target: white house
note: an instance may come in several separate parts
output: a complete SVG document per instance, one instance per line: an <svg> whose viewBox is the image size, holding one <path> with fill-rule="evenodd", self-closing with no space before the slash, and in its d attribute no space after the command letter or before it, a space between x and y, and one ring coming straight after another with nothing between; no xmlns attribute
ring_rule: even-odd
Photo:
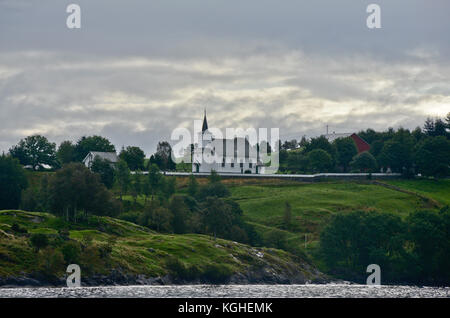
<svg viewBox="0 0 450 318"><path fill-rule="evenodd" d="M214 170L219 173L236 173L245 174L243 173L257 174L261 172L262 165L259 159L257 148L251 145L246 138L222 139L216 139L208 129L206 114L205 112L201 133L199 133L198 139L198 143L194 145L194 149L192 159L192 173L210 172Z"/></svg>
<svg viewBox="0 0 450 318"><path fill-rule="evenodd" d="M99 157L100 159L107 160L112 163L117 163L118 161L118 157L116 153L114 152L102 152L90 151L83 160L83 163L86 167L91 168L93 162L96 157Z"/></svg>

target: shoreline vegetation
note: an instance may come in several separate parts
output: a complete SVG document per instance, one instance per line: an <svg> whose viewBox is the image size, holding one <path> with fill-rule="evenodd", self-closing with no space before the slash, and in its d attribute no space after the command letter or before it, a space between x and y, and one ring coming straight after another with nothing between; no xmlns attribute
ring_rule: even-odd
<svg viewBox="0 0 450 318"><path fill-rule="evenodd" d="M82 284L86 286L113 285L161 285L174 284L227 283L246 284L253 283L284 284L313 282L318 283L329 282L327 276L321 273L305 260L281 250L269 248L257 248L231 241L213 238L205 235L187 234L181 235L157 233L148 229L129 222L108 217L92 217L88 222L70 225L47 213L12 210L0 212L0 287L23 286L64 286L66 261L69 256L80 258L72 260L81 263L82 271ZM48 246L36 251L29 240L39 234L44 234L49 238ZM78 256L76 251L70 251L70 247L80 243L81 249ZM62 247L60 257L56 252L57 246ZM68 233L63 231L69 227Z"/></svg>

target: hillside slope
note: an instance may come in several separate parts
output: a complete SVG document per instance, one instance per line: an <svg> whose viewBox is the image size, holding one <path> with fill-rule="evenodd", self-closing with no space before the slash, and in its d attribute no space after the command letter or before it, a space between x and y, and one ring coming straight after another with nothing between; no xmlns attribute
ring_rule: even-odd
<svg viewBox="0 0 450 318"><path fill-rule="evenodd" d="M389 181L400 187L405 186L406 191L402 192L369 182L355 182L343 181L308 183L287 183L236 185L231 187L232 198L239 203L244 212L244 217L246 221L254 225L256 229L263 237L267 237L271 232L282 232L286 236L288 243L307 251L317 246L320 232L334 214L355 211L370 211L389 212L405 218L410 212L418 210L433 210L445 205L445 200L438 201L438 207L432 197L437 199L450 198L450 185L449 181L434 182L432 186L428 180ZM286 227L283 221L286 201L291 205L292 221L290 226ZM422 195L414 195L411 189ZM305 234L307 239L305 250ZM428 201L426 196L431 197Z"/></svg>
<svg viewBox="0 0 450 318"><path fill-rule="evenodd" d="M56 262L51 274L58 279L49 279L43 274L47 259L57 259L51 250L59 250L66 242L75 242L91 252L83 260L89 268L84 270L82 265L82 283L89 285L120 284L161 284L195 282L278 283L304 283L308 281L322 282L326 280L325 276L316 270L303 259L280 250L265 248L255 248L234 242L219 239L215 240L207 236L194 234L184 235L170 235L156 233L148 229L125 221L107 217L90 217L89 223L69 224L47 213L16 211L0 211L0 285L64 285L67 262ZM50 254L46 255L33 249L30 243L30 236L34 233L43 233L49 238ZM112 248L108 257L98 257L98 251L102 251L109 244Z"/></svg>

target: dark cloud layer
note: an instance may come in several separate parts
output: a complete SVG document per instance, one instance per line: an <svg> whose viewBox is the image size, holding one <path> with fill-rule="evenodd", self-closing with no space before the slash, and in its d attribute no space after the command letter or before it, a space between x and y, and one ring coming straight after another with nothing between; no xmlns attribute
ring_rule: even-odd
<svg viewBox="0 0 450 318"><path fill-rule="evenodd" d="M74 140L85 134L101 134L111 139L119 149L123 145L139 145L148 153L154 151L157 141L168 138L175 127L192 128L193 120L201 118L205 106L208 110L210 124L219 127L279 127L283 138L311 136L323 133L327 124L336 132L348 132L368 128L382 129L401 126L412 128L422 124L426 116L441 116L450 111L450 69L448 37L450 5L449 1L378 1L382 9L382 30L369 30L365 25L367 1L270 1L266 0L230 1L191 0L187 1L76 1L82 8L82 30L68 30L65 25L65 2L53 1L0 0L0 150L6 150L26 135L41 132L57 143L68 138Z"/></svg>

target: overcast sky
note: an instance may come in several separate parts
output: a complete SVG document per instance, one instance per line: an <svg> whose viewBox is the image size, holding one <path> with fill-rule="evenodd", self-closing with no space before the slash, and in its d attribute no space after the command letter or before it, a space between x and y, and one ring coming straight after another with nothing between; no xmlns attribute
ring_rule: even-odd
<svg viewBox="0 0 450 318"><path fill-rule="evenodd" d="M333 0L326 1L252 0L121 0L0 0L0 151L6 151L22 138L32 134L42 134L58 144L63 140L76 140L83 135L99 134L108 138L120 149L124 145L141 146L148 155L154 151L159 140L169 140L172 130L177 127L193 128L193 120L202 119L203 109L207 108L209 125L224 129L230 127L279 127L282 139L321 135L328 123L331 132L355 132L368 127L383 131L389 127L415 128L422 125L427 116L444 116L450 109L450 0L391 0L387 1ZM368 29L366 25L366 6L375 2L381 6L381 29ZM81 6L81 29L68 29L66 8L72 2Z"/></svg>

